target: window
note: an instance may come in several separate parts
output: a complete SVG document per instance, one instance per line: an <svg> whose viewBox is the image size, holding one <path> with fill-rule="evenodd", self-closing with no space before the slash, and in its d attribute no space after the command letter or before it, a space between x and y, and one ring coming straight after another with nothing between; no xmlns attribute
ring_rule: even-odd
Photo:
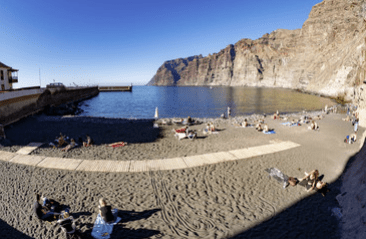
<svg viewBox="0 0 366 239"><path fill-rule="evenodd" d="M2 69L1 72L1 80L4 80L4 73Z"/></svg>

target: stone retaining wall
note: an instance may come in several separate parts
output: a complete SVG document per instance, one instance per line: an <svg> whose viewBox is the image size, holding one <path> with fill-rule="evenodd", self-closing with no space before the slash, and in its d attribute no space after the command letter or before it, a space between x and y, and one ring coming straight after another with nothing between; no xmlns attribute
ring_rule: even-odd
<svg viewBox="0 0 366 239"><path fill-rule="evenodd" d="M49 106L57 106L62 104L81 101L86 99L91 98L99 94L98 87L77 87L79 88L48 89L43 89L38 92L28 92L28 94L24 93L18 96L15 96L12 98L7 97L6 99L0 100L0 123L4 126L8 125L19 120L20 119L43 110Z"/></svg>

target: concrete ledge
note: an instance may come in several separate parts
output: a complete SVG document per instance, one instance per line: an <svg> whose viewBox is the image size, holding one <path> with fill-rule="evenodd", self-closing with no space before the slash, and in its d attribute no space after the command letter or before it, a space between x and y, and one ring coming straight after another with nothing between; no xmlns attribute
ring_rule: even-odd
<svg viewBox="0 0 366 239"><path fill-rule="evenodd" d="M22 155L18 154L10 160L8 161L10 162L20 164L28 165L32 166L36 166L38 164L47 157L43 156L29 155Z"/></svg>
<svg viewBox="0 0 366 239"><path fill-rule="evenodd" d="M49 168L57 169L70 170L75 170L80 164L83 160L77 159L59 158L55 158L49 157L47 158L46 158L37 165L38 167Z"/></svg>
<svg viewBox="0 0 366 239"><path fill-rule="evenodd" d="M229 151L184 157L185 158L180 157L168 159L147 160L139 161L123 161L101 160L87 160L63 158L55 158L42 156L18 154L6 152L1 152L0 156L0 160L21 164L29 165L46 168L81 171L96 172L143 172L161 170L172 170L196 167L230 161L244 159L286 150L300 146L301 145L291 142L278 142L265 145ZM31 147L27 146L17 152L28 152ZM37 145L32 146L36 147Z"/></svg>
<svg viewBox="0 0 366 239"><path fill-rule="evenodd" d="M43 145L43 143L39 143L33 142L31 143L17 151L16 153L19 154L27 155L29 154L36 149L42 145Z"/></svg>
<svg viewBox="0 0 366 239"><path fill-rule="evenodd" d="M14 157L16 156L16 154L11 152L1 151L0 152L1 152L0 155L0 160L4 161L8 161Z"/></svg>

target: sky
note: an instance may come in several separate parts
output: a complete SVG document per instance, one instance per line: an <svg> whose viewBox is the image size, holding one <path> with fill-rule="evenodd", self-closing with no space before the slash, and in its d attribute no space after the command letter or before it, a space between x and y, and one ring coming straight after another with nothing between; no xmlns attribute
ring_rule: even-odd
<svg viewBox="0 0 366 239"><path fill-rule="evenodd" d="M202 54L204 56L218 52L230 44L234 44L243 38L256 39L277 29L299 29L307 19L312 7L322 0L187 0L183 1L163 0L105 0L101 1L89 0L54 0L50 1L38 0L0 0L0 62L18 70L18 83L14 83L14 88L45 85L54 82L63 82L66 86L75 85L146 85L165 61Z"/></svg>

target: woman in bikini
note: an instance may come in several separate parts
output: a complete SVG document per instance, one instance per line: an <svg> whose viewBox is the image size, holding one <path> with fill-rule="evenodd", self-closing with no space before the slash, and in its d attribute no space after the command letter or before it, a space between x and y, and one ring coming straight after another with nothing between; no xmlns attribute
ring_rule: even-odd
<svg viewBox="0 0 366 239"><path fill-rule="evenodd" d="M318 183L319 171L316 169L307 174L305 171L305 176L301 179L299 181L300 183L298 184L305 186L305 187L308 192L312 190L316 187L317 181Z"/></svg>

